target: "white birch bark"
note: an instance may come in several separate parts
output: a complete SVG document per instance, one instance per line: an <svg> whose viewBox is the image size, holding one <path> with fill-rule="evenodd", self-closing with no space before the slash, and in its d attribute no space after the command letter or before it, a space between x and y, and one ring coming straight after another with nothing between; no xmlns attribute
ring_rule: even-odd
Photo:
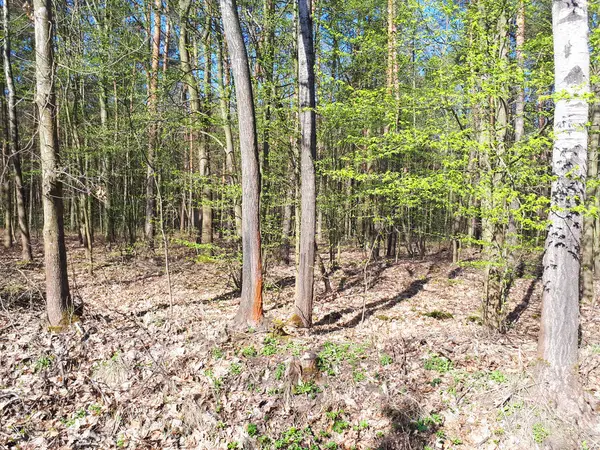
<svg viewBox="0 0 600 450"><path fill-rule="evenodd" d="M585 96L589 91L589 60L587 0L580 0L576 2L553 0L553 21L556 105L554 119L555 141L553 151L552 169L555 180L552 185L551 198L550 226L548 231L544 261L542 317L538 351L541 358L547 363L546 378L549 390L560 397L577 385L577 358L579 315L579 283L581 256L581 238L583 215L577 208L584 203L587 166L587 137L588 106Z"/></svg>

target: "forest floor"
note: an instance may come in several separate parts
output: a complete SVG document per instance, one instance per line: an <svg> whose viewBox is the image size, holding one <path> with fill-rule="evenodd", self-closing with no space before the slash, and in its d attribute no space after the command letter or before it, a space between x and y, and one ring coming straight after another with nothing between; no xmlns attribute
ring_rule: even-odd
<svg viewBox="0 0 600 450"><path fill-rule="evenodd" d="M533 377L540 310L541 280L533 274L519 279L511 293L509 332L501 336L482 327L478 318L483 271L472 264L451 265L444 251L418 259L383 260L367 263L364 252L347 250L340 255L340 268L330 275L334 293L324 295L322 280L318 280L314 328L308 331L285 325L292 312L294 291L293 267L277 266L268 269L265 286L265 311L272 324L271 330L227 331L239 302L222 263L195 262L193 250L172 247L170 265L173 305L169 306L169 287L160 250L152 257L117 248L96 247L94 275L88 275L85 254L76 239L68 239L70 285L77 302L85 303L80 322L61 334L48 330L42 298L43 276L41 248L36 248L36 264L18 265L18 251L0 251L0 448L189 448L212 449L254 448L309 449L469 449L572 448L600 448L594 437L565 433L565 423L535 399ZM598 398L600 386L600 316L591 304L582 305L581 377L586 389ZM307 351L318 355L318 374L293 384L291 369Z"/></svg>

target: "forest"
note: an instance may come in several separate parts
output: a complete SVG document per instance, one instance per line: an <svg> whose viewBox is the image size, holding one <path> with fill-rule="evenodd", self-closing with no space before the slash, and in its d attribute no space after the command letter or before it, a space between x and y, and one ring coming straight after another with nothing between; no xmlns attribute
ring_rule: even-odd
<svg viewBox="0 0 600 450"><path fill-rule="evenodd" d="M1 0L0 132L0 449L156 448L333 450L368 449L600 449L600 181L600 1L575 0Z"/></svg>

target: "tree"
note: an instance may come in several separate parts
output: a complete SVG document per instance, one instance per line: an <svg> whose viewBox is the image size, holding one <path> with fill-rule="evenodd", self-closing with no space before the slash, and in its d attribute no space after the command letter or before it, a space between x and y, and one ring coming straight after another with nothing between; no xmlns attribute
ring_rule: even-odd
<svg viewBox="0 0 600 450"><path fill-rule="evenodd" d="M545 245L541 326L538 351L545 364L541 371L542 386L565 413L576 415L581 413L579 401L581 394L578 375L579 283L580 269L581 239L583 221L581 209L585 194L588 134L587 130L588 110L586 95L589 91L589 61L587 1L569 2L554 0L552 9L554 46L556 103L554 121L555 136L552 160L552 169L555 179L552 184L551 197L550 223Z"/></svg>
<svg viewBox="0 0 600 450"><path fill-rule="evenodd" d="M7 103L9 138L10 156L9 161L12 166L14 177L15 195L17 203L17 211L18 227L21 239L22 251L22 260L31 262L33 258L32 254L27 214L25 203L25 196L21 164L19 138L16 105L16 96L11 61L11 45L9 19L9 9L8 0L4 0L3 5L4 47L3 45L4 72L7 90Z"/></svg>
<svg viewBox="0 0 600 450"><path fill-rule="evenodd" d="M33 0L34 11L35 45L36 104L38 111L38 129L42 174L42 196L44 215L44 225L43 230L45 261L47 314L51 325L56 326L63 324L72 305L67 274L67 259L64 234L62 181L60 175L59 148L56 124L56 106L54 88L53 29L51 0Z"/></svg>
<svg viewBox="0 0 600 450"><path fill-rule="evenodd" d="M242 173L242 250L243 254L242 271L242 287L240 307L235 320L237 324L254 326L260 323L263 317L262 298L262 272L260 214L260 179L256 122L252 86L247 54L241 29L235 0L220 0L220 6L234 80L238 115Z"/></svg>
<svg viewBox="0 0 600 450"><path fill-rule="evenodd" d="M301 161L301 217L298 273L296 281L295 315L299 318L303 326L308 327L312 326L312 317L314 286L315 241L316 217L316 193L315 176L316 140L315 91L314 58L311 0L298 0L298 54L299 112L301 135L300 157Z"/></svg>
<svg viewBox="0 0 600 450"><path fill-rule="evenodd" d="M154 243L155 229L154 224L156 212L156 197L155 192L156 188L155 157L159 131L156 119L158 106L158 75L160 51L161 33L161 10L162 4L161 0L154 0L153 17L154 19L151 48L151 66L148 75L148 111L151 117L148 132L147 167L146 190L145 238L149 247L153 249Z"/></svg>

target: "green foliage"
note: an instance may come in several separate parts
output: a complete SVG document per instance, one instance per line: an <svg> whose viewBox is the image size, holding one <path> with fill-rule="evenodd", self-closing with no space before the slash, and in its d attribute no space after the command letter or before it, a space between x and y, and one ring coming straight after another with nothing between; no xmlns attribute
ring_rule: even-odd
<svg viewBox="0 0 600 450"><path fill-rule="evenodd" d="M382 354L380 357L379 361L382 366L386 366L392 364L393 362L393 361L392 357L386 354Z"/></svg>
<svg viewBox="0 0 600 450"><path fill-rule="evenodd" d="M52 357L50 357L43 355L35 362L34 367L34 372L36 373L50 368L52 364Z"/></svg>
<svg viewBox="0 0 600 450"><path fill-rule="evenodd" d="M254 436L258 435L258 427L256 424L250 423L248 423L246 428L247 432L250 437L254 437Z"/></svg>
<svg viewBox="0 0 600 450"><path fill-rule="evenodd" d="M212 352L212 356L214 359L218 359L222 358L224 354L222 350L218 347L214 347L211 352Z"/></svg>
<svg viewBox="0 0 600 450"><path fill-rule="evenodd" d="M351 426L347 421L343 420L345 414L344 410L336 410L334 411L330 411L326 413L327 417L332 420L332 430L337 433L342 433Z"/></svg>
<svg viewBox="0 0 600 450"><path fill-rule="evenodd" d="M242 371L242 365L238 363L232 363L230 366L229 370L232 375L239 375Z"/></svg>
<svg viewBox="0 0 600 450"><path fill-rule="evenodd" d="M276 380L281 380L286 370L285 364L281 363L279 363L276 368L275 372L275 376L274 374Z"/></svg>
<svg viewBox="0 0 600 450"><path fill-rule="evenodd" d="M341 363L347 360L352 366L356 363L358 359L364 356L365 347L359 345L348 343L339 344L331 342L325 342L323 348L318 355L317 365L320 371L324 372L331 376L335 375Z"/></svg>
<svg viewBox="0 0 600 450"><path fill-rule="evenodd" d="M259 354L258 353L256 349L253 345L251 345L244 347L241 351L241 353L243 356L248 358L255 357Z"/></svg>
<svg viewBox="0 0 600 450"><path fill-rule="evenodd" d="M261 351L261 355L270 356L279 353L279 343L278 339L274 336L266 336L263 341L263 347Z"/></svg>
<svg viewBox="0 0 600 450"><path fill-rule="evenodd" d="M424 362L424 369L429 370L436 371L442 374L446 373L453 369L453 363L446 357L435 354L431 354Z"/></svg>
<svg viewBox="0 0 600 450"><path fill-rule="evenodd" d="M549 437L550 433L545 426L541 423L535 423L532 428L534 442L541 444Z"/></svg>
<svg viewBox="0 0 600 450"><path fill-rule="evenodd" d="M433 428L440 426L444 422L441 416L437 414L433 413L433 414L418 419L418 420L411 422L412 426L419 432L426 432Z"/></svg>
<svg viewBox="0 0 600 450"><path fill-rule="evenodd" d="M506 381L506 377L501 371L497 370L493 370L489 375L490 380L500 384L505 382Z"/></svg>
<svg viewBox="0 0 600 450"><path fill-rule="evenodd" d="M299 383L293 387L293 394L297 395L301 395L306 394L312 398L315 398L317 394L321 392L321 390L317 384L312 380L304 381Z"/></svg>

